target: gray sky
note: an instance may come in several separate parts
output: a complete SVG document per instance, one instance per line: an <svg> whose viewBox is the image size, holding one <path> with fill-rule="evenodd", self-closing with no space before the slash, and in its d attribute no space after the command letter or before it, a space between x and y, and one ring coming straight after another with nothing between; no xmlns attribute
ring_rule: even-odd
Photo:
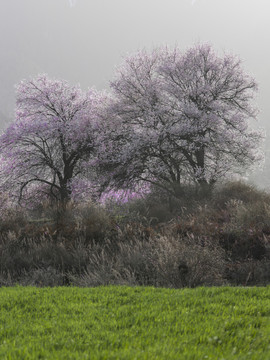
<svg viewBox="0 0 270 360"><path fill-rule="evenodd" d="M238 55L244 62L245 69L254 75L260 86L258 101L261 112L258 123L270 130L270 123L268 119L270 115L269 85L270 81L270 4L269 0L97 0L0 0L0 114L11 117L14 105L14 85L22 79L48 72L49 76L68 80L72 83L80 83L83 88L94 87L101 89L108 87L109 81L113 75L114 69L120 62L122 57L141 48L152 48L163 44L176 45L184 49L199 41L212 43L218 52L232 52Z"/></svg>

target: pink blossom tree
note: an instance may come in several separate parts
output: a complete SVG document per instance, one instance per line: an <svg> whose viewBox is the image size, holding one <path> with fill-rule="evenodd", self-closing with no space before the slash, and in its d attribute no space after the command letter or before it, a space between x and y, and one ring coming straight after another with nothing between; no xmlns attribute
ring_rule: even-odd
<svg viewBox="0 0 270 360"><path fill-rule="evenodd" d="M97 145L96 141L98 129L98 113L104 96L92 90L85 93L77 86L70 86L67 82L49 79L47 75L42 75L29 81L22 81L17 87L16 119L3 133L0 140L1 161L1 173L2 189L9 190L20 201L28 199L31 195L41 199L45 196L64 203L70 199L72 190L76 183L81 183L83 178L88 179L94 172L95 154Z"/></svg>
<svg viewBox="0 0 270 360"><path fill-rule="evenodd" d="M103 145L108 150L100 152L100 163L107 172L107 177L104 177L104 185L118 188L129 187L140 182L147 182L164 189L175 196L182 183L192 182L203 186L215 183L219 178L241 169L245 169L255 161L259 159L258 144L261 137L260 133L251 129L249 121L256 118L257 110L253 105L254 96L257 90L257 85L254 79L243 71L240 60L230 55L218 56L209 45L197 45L182 53L177 47L171 50L166 47L157 49L149 53L142 51L126 59L116 72L115 80L111 82L113 97L107 112L110 119L115 119L115 131L108 133Z"/></svg>

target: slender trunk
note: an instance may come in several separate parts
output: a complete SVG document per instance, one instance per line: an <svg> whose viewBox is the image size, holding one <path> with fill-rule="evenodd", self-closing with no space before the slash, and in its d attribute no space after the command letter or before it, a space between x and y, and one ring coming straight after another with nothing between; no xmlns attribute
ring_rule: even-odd
<svg viewBox="0 0 270 360"><path fill-rule="evenodd" d="M60 201L64 208L71 198L71 190L69 186L73 175L73 170L71 167L67 166L65 166L64 171L64 175L60 182Z"/></svg>
<svg viewBox="0 0 270 360"><path fill-rule="evenodd" d="M205 171L205 147L201 145L201 148L195 152L195 154L197 165L197 169L200 169L199 174L197 180L199 187L197 191L197 195L204 197L209 197L211 194L213 186L212 182L207 181Z"/></svg>
<svg viewBox="0 0 270 360"><path fill-rule="evenodd" d="M205 182L206 184L207 182L205 178L205 150L203 146L200 149L195 152L196 163L197 165L196 170L200 170L199 176L197 181L200 185L204 186Z"/></svg>
<svg viewBox="0 0 270 360"><path fill-rule="evenodd" d="M61 203L64 205L70 200L71 196L71 191L68 187L68 184L66 183L61 185L60 196Z"/></svg>

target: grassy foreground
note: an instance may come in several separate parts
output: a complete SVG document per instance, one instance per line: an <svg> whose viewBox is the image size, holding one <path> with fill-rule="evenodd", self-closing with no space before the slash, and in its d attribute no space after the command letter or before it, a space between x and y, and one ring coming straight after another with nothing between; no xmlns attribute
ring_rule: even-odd
<svg viewBox="0 0 270 360"><path fill-rule="evenodd" d="M158 359L261 359L270 359L270 287L260 288L201 288L176 290L139 287L107 286L109 287L84 288L68 287L48 288L22 287L0 288L0 359Z"/></svg>

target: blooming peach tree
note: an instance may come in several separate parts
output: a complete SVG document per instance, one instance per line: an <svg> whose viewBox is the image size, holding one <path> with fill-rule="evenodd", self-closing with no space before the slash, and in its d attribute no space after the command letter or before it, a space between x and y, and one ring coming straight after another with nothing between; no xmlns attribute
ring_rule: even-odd
<svg viewBox="0 0 270 360"><path fill-rule="evenodd" d="M73 190L78 193L76 186L86 182L94 171L95 155L97 143L96 143L98 128L98 113L104 96L92 90L85 93L77 86L70 86L67 82L49 79L45 74L28 81L22 81L17 87L16 119L3 133L0 140L1 158L1 172L2 190L8 191L20 201L26 200L32 195L37 199L44 199L44 196L64 203L69 200Z"/></svg>
<svg viewBox="0 0 270 360"><path fill-rule="evenodd" d="M255 119L257 115L257 110L252 103L258 87L255 80L244 72L240 60L231 55L218 56L209 45L197 45L183 52L176 48L171 50L166 47L160 48L149 53L143 50L127 58L117 71L114 79L111 83L112 99L107 111L110 121L115 121L114 131L109 133L104 138L103 151L99 153L101 167L108 171L103 180L105 185L117 188L130 187L141 182L147 182L164 189L175 196L181 184L191 182L203 186L213 184L220 178L246 168L259 158L258 144L262 135L250 127L250 120Z"/></svg>

